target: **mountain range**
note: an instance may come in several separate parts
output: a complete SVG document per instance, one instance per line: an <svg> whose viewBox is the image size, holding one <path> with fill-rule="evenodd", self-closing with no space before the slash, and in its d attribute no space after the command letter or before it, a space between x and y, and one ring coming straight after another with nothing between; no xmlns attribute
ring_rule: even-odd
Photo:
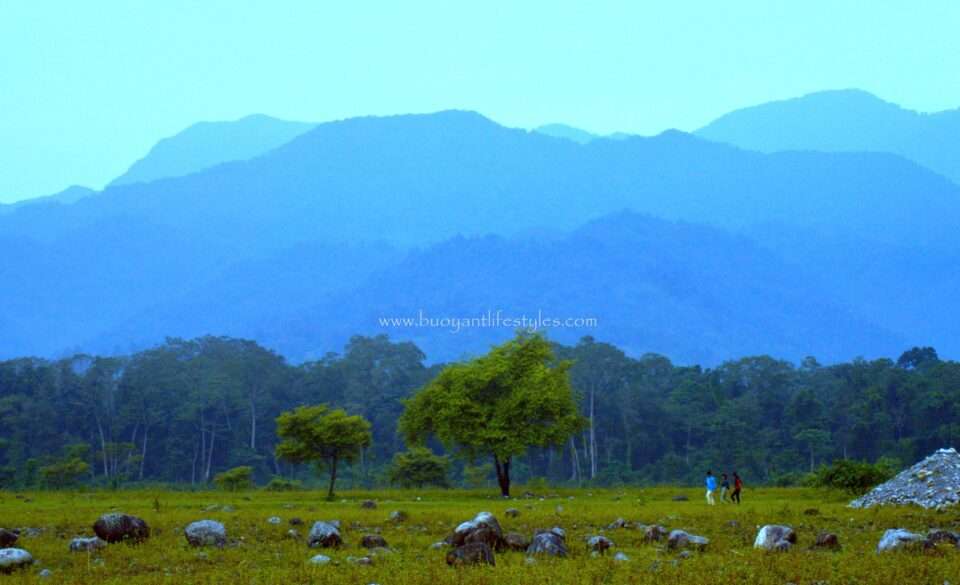
<svg viewBox="0 0 960 585"><path fill-rule="evenodd" d="M470 317L487 312L597 318L599 326L552 330L551 337L568 342L584 334L611 341L633 353L660 352L680 361L710 364L752 352L796 359L812 354L825 361L892 354L913 344L934 345L945 355L960 353L957 303L960 189L947 172L894 148L861 148L838 137L818 147L794 147L774 130L735 112L691 135L673 130L654 137L585 135L557 128L509 129L473 112L447 111L436 114L357 118L322 124L293 123L255 115L232 123L200 124L165 140L101 192L75 192L76 197L0 207L0 329L0 357L80 351L125 352L174 336L222 334L254 338L298 360L339 349L352 334L385 334L415 341L435 360L475 353L512 332L507 329L472 329L455 333L438 328L386 327L383 317ZM837 124L837 109L850 108L847 117L879 125L891 109L855 92L832 92L799 99ZM798 145L816 133L795 136Z"/></svg>

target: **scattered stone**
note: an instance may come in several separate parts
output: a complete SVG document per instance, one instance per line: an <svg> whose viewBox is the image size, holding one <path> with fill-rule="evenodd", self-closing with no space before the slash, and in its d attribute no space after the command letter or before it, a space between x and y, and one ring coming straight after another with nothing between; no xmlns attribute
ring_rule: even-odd
<svg viewBox="0 0 960 585"><path fill-rule="evenodd" d="M227 513L231 513L236 511L235 507L231 505L226 505L221 508L222 511Z"/></svg>
<svg viewBox="0 0 960 585"><path fill-rule="evenodd" d="M323 548L338 547L343 544L342 538L339 531L339 522L330 522L318 521L312 527L309 533L307 543L309 547L314 548L319 547Z"/></svg>
<svg viewBox="0 0 960 585"><path fill-rule="evenodd" d="M651 525L644 528L643 540L646 542L658 542L668 535L667 529L659 525Z"/></svg>
<svg viewBox="0 0 960 585"><path fill-rule="evenodd" d="M509 550L522 552L527 550L530 544L530 540L521 534L515 532L511 532L504 535L504 545Z"/></svg>
<svg viewBox="0 0 960 585"><path fill-rule="evenodd" d="M705 537L694 535L682 530L674 530L669 533L667 540L667 545L668 549L682 549L689 546L702 550L709 544L709 540Z"/></svg>
<svg viewBox="0 0 960 585"><path fill-rule="evenodd" d="M386 548L388 545L385 539L381 535L375 534L367 534L362 537L361 542L361 546L368 549L377 548L379 547Z"/></svg>
<svg viewBox="0 0 960 585"><path fill-rule="evenodd" d="M280 517L276 516L272 516L267 519L268 523L272 525L279 525L282 523L282 519Z"/></svg>
<svg viewBox="0 0 960 585"><path fill-rule="evenodd" d="M680 559L688 559L691 555L690 551L686 550L682 550L678 555L679 560Z"/></svg>
<svg viewBox="0 0 960 585"><path fill-rule="evenodd" d="M433 550L441 550L445 549L449 547L448 543L443 541L439 541L432 544L430 548Z"/></svg>
<svg viewBox="0 0 960 585"><path fill-rule="evenodd" d="M814 508L809 508L804 510L803 514L809 516L818 516L820 512L819 511L818 509Z"/></svg>
<svg viewBox="0 0 960 585"><path fill-rule="evenodd" d="M503 532L496 518L490 512L479 512L472 520L461 523L450 537L450 543L455 547L459 547L465 544L482 542L486 544L492 549L501 549L503 545Z"/></svg>
<svg viewBox="0 0 960 585"><path fill-rule="evenodd" d="M69 545L69 550L72 552L93 552L106 548L107 542L98 537L94 536L95 537L77 537L72 539Z"/></svg>
<svg viewBox="0 0 960 585"><path fill-rule="evenodd" d="M626 562L630 560L628 556L624 553L622 552L618 552L614 555L613 560L619 562Z"/></svg>
<svg viewBox="0 0 960 585"><path fill-rule="evenodd" d="M837 534L826 532L822 532L817 535L813 548L831 549L835 550L841 548Z"/></svg>
<svg viewBox="0 0 960 585"><path fill-rule="evenodd" d="M759 530L754 543L754 548L763 549L769 551L786 552L797 542L797 536L795 531L789 526L777 525L765 525Z"/></svg>
<svg viewBox="0 0 960 585"><path fill-rule="evenodd" d="M602 555L609 549L614 546L614 543L609 539L601 535L597 535L589 538L588 537L587 544L588 549Z"/></svg>
<svg viewBox="0 0 960 585"><path fill-rule="evenodd" d="M110 513L102 516L95 522L93 529L96 535L108 543L126 542L141 543L150 537L150 530L146 522L139 517L118 513Z"/></svg>
<svg viewBox="0 0 960 585"><path fill-rule="evenodd" d="M222 547L226 545L227 539L227 535L225 527L222 523L212 520L202 520L191 523L184 529L184 535L188 543L194 547L213 546Z"/></svg>
<svg viewBox="0 0 960 585"><path fill-rule="evenodd" d="M360 507L363 509L376 509L377 507L377 503L373 500L369 500L369 499L361 502Z"/></svg>
<svg viewBox="0 0 960 585"><path fill-rule="evenodd" d="M446 559L446 563L451 566L457 566L483 564L495 565L495 558L493 550L486 543L480 542L476 542L463 545L447 553Z"/></svg>
<svg viewBox="0 0 960 585"><path fill-rule="evenodd" d="M25 550L18 548L4 548L0 550L0 573L11 573L16 570L23 569L32 564L34 560L30 553Z"/></svg>
<svg viewBox="0 0 960 585"><path fill-rule="evenodd" d="M623 529L629 526L628 522L622 518L618 518L607 526L607 530Z"/></svg>
<svg viewBox="0 0 960 585"><path fill-rule="evenodd" d="M396 523L400 523L405 522L409 518L408 514L404 511L400 510L396 510L391 512L388 519L392 522Z"/></svg>
<svg viewBox="0 0 960 585"><path fill-rule="evenodd" d="M287 531L286 536L291 539L294 540L298 540L302 537L301 536L300 532L295 529L292 528Z"/></svg>
<svg viewBox="0 0 960 585"><path fill-rule="evenodd" d="M290 526L295 526L293 527L305 525L304 524L304 522L301 518L297 517L292 517L288 522Z"/></svg>
<svg viewBox="0 0 960 585"><path fill-rule="evenodd" d="M854 508L868 508L873 506L890 504L899 505L912 504L929 509L942 509L957 504L960 500L957 488L960 483L960 454L953 448L939 450L887 482L876 487L863 496L852 501L849 505Z"/></svg>
<svg viewBox="0 0 960 585"><path fill-rule="evenodd" d="M22 536L28 538L35 538L41 536L43 532L43 529L34 527L28 527L20 530L19 533ZM18 531L14 531L15 533Z"/></svg>
<svg viewBox="0 0 960 585"><path fill-rule="evenodd" d="M672 498L672 501L677 502L684 502L689 501L689 497L685 495L677 495Z"/></svg>
<svg viewBox="0 0 960 585"><path fill-rule="evenodd" d="M928 548L933 544L922 535L910 532L903 529L889 529L884 534L879 541L876 552L880 553L898 550L908 550Z"/></svg>
<svg viewBox="0 0 960 585"><path fill-rule="evenodd" d="M960 534L955 532L942 529L933 529L928 531L927 538L932 544L944 543L948 543L956 546L960 545Z"/></svg>
<svg viewBox="0 0 960 585"><path fill-rule="evenodd" d="M14 531L3 528L0 528L0 549L5 548L9 548L13 546L19 538L19 532Z"/></svg>
<svg viewBox="0 0 960 585"><path fill-rule="evenodd" d="M47 569L42 569L37 575L41 578L48 578L52 576L53 574L51 570Z"/></svg>
<svg viewBox="0 0 960 585"><path fill-rule="evenodd" d="M508 508L505 512L506 517L514 518L518 517L520 513L518 509L514 508Z"/></svg>
<svg viewBox="0 0 960 585"><path fill-rule="evenodd" d="M359 557L349 556L346 558L346 562L357 565L363 565L368 566L373 564L373 559L368 556Z"/></svg>
<svg viewBox="0 0 960 585"><path fill-rule="evenodd" d="M331 563L331 558L328 556L322 554L318 554L309 559L309 563L316 565L325 565Z"/></svg>
<svg viewBox="0 0 960 585"><path fill-rule="evenodd" d="M530 545L527 550L527 555L537 555L561 557L567 557L568 551L565 542L565 531L557 526L550 530L542 530L535 533Z"/></svg>

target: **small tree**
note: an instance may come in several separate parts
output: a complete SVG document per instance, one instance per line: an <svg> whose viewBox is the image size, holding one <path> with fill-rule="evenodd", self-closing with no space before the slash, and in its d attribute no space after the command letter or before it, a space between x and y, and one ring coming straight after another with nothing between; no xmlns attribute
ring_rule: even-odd
<svg viewBox="0 0 960 585"><path fill-rule="evenodd" d="M233 492L245 489L249 489L253 487L253 468L249 466L239 466L215 475L213 481L220 489Z"/></svg>
<svg viewBox="0 0 960 585"><path fill-rule="evenodd" d="M337 473L338 463L342 461L351 462L357 457L362 449L370 445L372 438L369 421L358 415L348 415L343 409L329 410L324 404L315 406L301 406L292 411L282 413L277 419L277 433L283 440L276 448L276 456L295 464L314 462L319 465L325 464L330 475L328 498L333 498Z"/></svg>
<svg viewBox="0 0 960 585"><path fill-rule="evenodd" d="M432 381L407 402L399 426L409 445L420 444L432 434L459 456L471 462L481 455L492 457L502 496L509 496L511 461L532 446L560 445L585 426L585 420L580 416L568 373L570 362L556 362L551 345L539 334L519 333L514 339L492 349L489 354L469 362L448 366Z"/></svg>
<svg viewBox="0 0 960 585"><path fill-rule="evenodd" d="M68 445L64 450L64 457L38 469L43 485L50 488L59 489L76 485L82 478L90 473L90 466L86 461L90 451L89 446L85 444Z"/></svg>
<svg viewBox="0 0 960 585"><path fill-rule="evenodd" d="M438 456L425 447L415 447L406 452L395 454L389 474L390 482L405 487L414 487L421 488L426 485L432 485L440 487L448 487L447 472L449 465L449 459L445 456Z"/></svg>

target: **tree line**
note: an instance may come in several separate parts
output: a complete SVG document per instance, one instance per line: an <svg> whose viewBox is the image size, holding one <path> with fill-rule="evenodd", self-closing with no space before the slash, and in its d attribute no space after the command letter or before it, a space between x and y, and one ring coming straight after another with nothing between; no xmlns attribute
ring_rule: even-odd
<svg viewBox="0 0 960 585"><path fill-rule="evenodd" d="M554 364L514 383L530 390L522 405L490 399L497 412L463 411L455 426L441 428L429 415L438 404L470 386L481 394L512 375L494 351L483 358L458 364L431 364L412 342L395 342L382 336L352 338L342 353L297 365L252 341L220 337L171 339L159 346L126 357L77 355L57 360L22 358L0 362L0 487L58 487L78 481L89 485L114 486L151 482L207 486L218 473L244 465L259 484L275 479L312 481L315 475L303 458L278 456L278 416L304 406L321 405L369 420L369 437L339 472L348 487L375 487L403 481L390 466L396 457L419 465L429 453L453 455L449 481L471 487L510 481L594 485L697 483L706 468L734 470L753 483L792 483L821 464L841 458L906 465L941 447L955 445L960 433L960 363L940 359L932 348L913 348L896 359L857 360L826 366L809 357L797 365L768 356L745 357L712 368L678 365L658 354L629 357L616 347L588 337L573 346L551 345L535 355ZM470 428L471 417L501 416L505 425L532 405L554 415L562 432L500 437L492 458L490 449L464 448L457 431ZM560 387L566 379L573 389L575 412L569 413L540 390Z"/></svg>

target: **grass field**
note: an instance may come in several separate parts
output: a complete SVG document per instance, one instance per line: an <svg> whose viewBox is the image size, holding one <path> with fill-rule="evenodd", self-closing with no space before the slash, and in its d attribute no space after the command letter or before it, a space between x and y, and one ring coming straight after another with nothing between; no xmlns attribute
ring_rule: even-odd
<svg viewBox="0 0 960 585"><path fill-rule="evenodd" d="M0 577L0 584L26 582L91 584L136 583L337 583L367 585L444 584L678 583L795 584L899 583L926 584L960 583L960 552L954 550L876 555L874 549L884 529L900 527L922 531L932 527L955 528L960 524L959 511L937 512L908 508L859 511L845 508L846 499L841 495L801 489L748 489L742 505L706 506L698 489L632 489L606 490L550 490L546 497L501 499L488 492L444 491L343 492L336 502L326 502L319 492L267 493L136 491L81 493L0 493L0 527L42 529L38 536L22 535L18 546L31 552L37 561L32 569ZM498 553L495 567L450 568L444 563L445 551L431 549L431 544L444 539L457 524L484 510L495 513L504 530L531 534L534 529L560 526L567 530L570 558L526 563L524 553ZM142 546L117 545L95 554L67 552L71 537L92 534L91 525L102 512L121 511L140 516L150 524L153 536ZM618 516L631 522L658 523L708 537L710 546L683 559L660 544L643 544L640 531L629 529L604 530ZM290 518L305 520L299 529L304 536L314 520L340 520L345 544L340 550L315 550L288 536ZM207 518L223 521L234 544L222 549L192 549L185 541L181 529L191 521ZM799 534L799 544L789 553L765 553L751 548L758 526L769 523L791 524ZM395 553L364 567L346 560L366 554L360 546L361 535L379 530ZM587 536L603 533L630 559L619 563L611 557L592 558L583 542ZM837 533L844 548L839 553L807 550L820 529ZM308 564L308 559L320 551L335 561L322 567ZM387 521L391 510L404 510L410 517L400 524ZM361 500L376 499L377 509L360 509ZM233 506L234 511L203 511L210 505ZM672 502L672 496L683 493L691 498L686 502ZM503 512L513 506L521 514L509 519ZM268 524L267 517L281 516L281 525ZM44 567L53 573L48 578L38 575Z"/></svg>

